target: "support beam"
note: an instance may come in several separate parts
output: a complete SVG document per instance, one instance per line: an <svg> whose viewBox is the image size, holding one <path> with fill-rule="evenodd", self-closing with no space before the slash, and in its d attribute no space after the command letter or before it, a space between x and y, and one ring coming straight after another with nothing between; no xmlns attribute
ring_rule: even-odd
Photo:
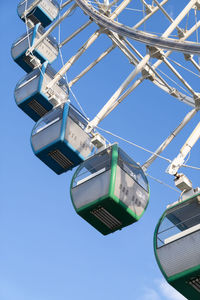
<svg viewBox="0 0 200 300"><path fill-rule="evenodd" d="M140 62L130 74L122 84L113 95L100 111L94 119L90 122L89 123L87 127L88 132L89 132L95 127L104 119L107 114L108 116L108 112L112 107L120 95L127 87L130 83L141 71L149 60L150 59L150 55L148 53Z"/></svg>
<svg viewBox="0 0 200 300"><path fill-rule="evenodd" d="M188 13L190 11L197 1L198 0L190 0L188 4L186 6L177 17L173 22L167 29L162 36L162 38L165 38L169 36L182 20Z"/></svg>
<svg viewBox="0 0 200 300"><path fill-rule="evenodd" d="M197 94L193 89L187 82L180 74L172 65L167 59L168 58L163 57L163 61L168 67L175 75L183 84L194 97L198 96L197 95Z"/></svg>
<svg viewBox="0 0 200 300"><path fill-rule="evenodd" d="M160 84L161 83L167 88L168 88L169 91L173 92L173 88L158 74L159 73L155 71L155 67L154 69L148 62L147 65L145 69L144 70L147 74L148 72L150 77L155 76L160 80ZM142 59L143 57L140 53L128 40L123 38L123 39L128 46Z"/></svg>
<svg viewBox="0 0 200 300"><path fill-rule="evenodd" d="M185 32L183 37L179 39L181 40L179 41L184 41L196 31L198 27L199 29L200 25L200 21L197 22L197 23L186 32ZM162 64L163 61L162 60L158 60L152 67L155 69L156 68L161 64ZM164 53L165 58L166 57L168 57L172 52L171 50Z"/></svg>
<svg viewBox="0 0 200 300"><path fill-rule="evenodd" d="M108 5L107 10L108 10L118 2L119 2L119 0L115 0L113 1Z"/></svg>
<svg viewBox="0 0 200 300"><path fill-rule="evenodd" d="M90 70L98 63L110 53L115 47L113 44L112 46L107 49L95 60L78 75L72 80L69 82L68 86L71 88L73 84L74 84L80 79Z"/></svg>
<svg viewBox="0 0 200 300"><path fill-rule="evenodd" d="M108 114L108 112L113 106L117 99L120 95L127 87L130 83L137 75L146 65L151 57L148 53L140 62L136 67L134 70L127 78L113 95L104 106L93 120L88 124L87 129L89 131L90 131L100 123ZM197 1L195 0L191 0L190 2L184 9L177 17L174 21L167 29L162 35L162 38L165 38L169 36L181 21L182 19L188 12L194 4L193 2ZM189 85L184 80L178 72L177 73L176 75L178 75L180 80L183 80L184 84L188 86L186 87L191 90L193 95L196 96L196 94ZM163 59L165 63L173 69L173 68L164 57Z"/></svg>
<svg viewBox="0 0 200 300"><path fill-rule="evenodd" d="M155 160L165 149L178 134L186 125L195 115L197 112L197 110L195 108L188 113L187 114L179 125L167 138L157 149L154 154L150 156L150 157L142 166L143 170L145 170L146 171L149 167Z"/></svg>
<svg viewBox="0 0 200 300"><path fill-rule="evenodd" d="M110 108L107 112L102 119L102 120L116 108L130 93L143 82L145 78L142 75L140 78L133 83L131 87L124 92L125 93L121 95Z"/></svg>
<svg viewBox="0 0 200 300"><path fill-rule="evenodd" d="M197 22L197 23L184 33L183 37L180 38L180 41L184 41L194 33L200 26L200 21ZM188 104L191 106L195 106L196 105L195 102L199 103L198 102L195 98L199 98L195 96L193 101L191 97L189 101L188 95L187 97L185 96L187 98L188 98L186 102ZM154 63L152 67L154 70L160 66L163 62L163 60L159 59ZM163 55L166 59L170 54L171 56L172 51L170 50L171 51L163 52ZM192 62L195 66L195 62L193 61ZM196 64L196 66L198 70L198 66ZM188 56L187 54L184 56ZM192 94L194 95L194 91Z"/></svg>
<svg viewBox="0 0 200 300"><path fill-rule="evenodd" d="M81 55L92 45L102 32L102 29L99 29L87 40L81 48L79 48L79 49L75 55L70 58L67 62L57 73L54 77L52 81L48 84L46 88L47 90L52 89L53 85L61 79L72 65L76 62Z"/></svg>
<svg viewBox="0 0 200 300"><path fill-rule="evenodd" d="M51 93L52 92L51 90L54 84L61 79L64 75L69 69L74 62L75 64L75 62L94 42L104 30L104 28L101 28L95 32L84 44L73 57L71 57L69 61L60 69L54 77L52 81L48 84L46 88L48 90L49 88ZM133 0L124 0L116 9L112 14L110 17L111 20L114 20L123 10L128 4L128 3Z"/></svg>
<svg viewBox="0 0 200 300"><path fill-rule="evenodd" d="M135 25L131 28L136 29L138 28L144 23L154 14L159 10L159 7L154 7L153 9L152 7L152 11L142 19ZM163 0L160 4L160 6L162 6L168 2L170 0Z"/></svg>
<svg viewBox="0 0 200 300"><path fill-rule="evenodd" d="M163 13L172 24L174 21L171 17L167 12L157 0L154 0L154 4L155 2L156 4ZM178 33L182 32L182 30L177 24L176 28L178 32Z"/></svg>
<svg viewBox="0 0 200 300"><path fill-rule="evenodd" d="M190 56L189 60L200 73L200 65L191 57Z"/></svg>
<svg viewBox="0 0 200 300"><path fill-rule="evenodd" d="M148 5L145 0L141 0L145 8L145 13L147 14L152 12L152 7L149 3Z"/></svg>
<svg viewBox="0 0 200 300"><path fill-rule="evenodd" d="M115 45L116 46L123 52L129 61L129 62L135 66L139 63L139 60L137 58L130 50L126 45L123 39L120 38L117 34L113 32L109 32L108 35L108 36ZM141 56L141 60L143 58L142 54Z"/></svg>
<svg viewBox="0 0 200 300"><path fill-rule="evenodd" d="M125 0L121 2L121 3L109 17L112 21L113 20L118 17L118 16L127 6L132 0Z"/></svg>
<svg viewBox="0 0 200 300"><path fill-rule="evenodd" d="M59 48L61 48L73 38L76 36L87 27L92 23L92 20L88 20L87 22L80 27L68 37L63 41L59 44Z"/></svg>
<svg viewBox="0 0 200 300"><path fill-rule="evenodd" d="M172 175L176 175L179 169L183 164L186 157L188 155L192 148L198 140L200 137L200 122L199 122L196 127L191 134L181 149L179 154L178 155L171 163L167 169L167 173L171 174Z"/></svg>
<svg viewBox="0 0 200 300"><path fill-rule="evenodd" d="M181 94L172 87L168 85L166 81L147 63L145 67L144 68L143 76L140 77L137 81L133 83L133 85L118 98L108 111L104 117L104 118L116 108L116 106L120 104L136 87L146 79L150 77L153 83L166 92L173 95L175 97L182 101L182 97L186 102L186 96ZM125 38L120 39L116 33L110 33L109 36L112 40L120 49L127 57L132 65L136 65L140 62L126 46L124 43L125 41L129 47L142 59L143 59L143 57L132 45L128 40L124 39ZM190 102L189 103L187 98L187 104L188 104L194 106L194 104L192 105L190 100Z"/></svg>
<svg viewBox="0 0 200 300"><path fill-rule="evenodd" d="M67 0L69 1L64 2L61 6L60 8L62 9L72 2L72 0Z"/></svg>

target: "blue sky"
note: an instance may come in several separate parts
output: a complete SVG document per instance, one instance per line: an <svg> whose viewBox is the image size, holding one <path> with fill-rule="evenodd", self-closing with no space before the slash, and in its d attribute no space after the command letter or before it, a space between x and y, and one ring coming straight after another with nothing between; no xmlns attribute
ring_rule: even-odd
<svg viewBox="0 0 200 300"><path fill-rule="evenodd" d="M23 70L13 62L10 53L12 42L26 31L25 25L19 18L16 11L18 1L0 1L0 24L2 35L1 50L1 129L2 129L0 167L1 184L0 221L0 300L58 300L71 299L98 300L102 299L121 300L178 300L185 299L165 282L157 266L153 252L153 231L167 204L177 201L178 193L150 179L149 180L151 192L149 205L147 211L139 222L113 234L104 237L76 214L71 203L69 192L70 181L74 171L70 171L60 176L56 175L34 156L30 144L30 133L35 123L16 106L13 95L15 85L25 74ZM145 81L110 115L101 123L102 127L152 151L162 142L179 123L190 109L187 105L180 103L154 86L149 81ZM131 71L132 67L117 48L113 53L73 87L73 91L89 117L93 118L98 111ZM103 35L88 52L70 71L68 75L70 81L82 68L112 43ZM198 121L198 114L162 155L172 159L178 154L178 150ZM65 21L61 28L61 40L88 19L77 10L73 15ZM149 174L173 186L173 177L165 173L167 163L158 158L148 171ZM93 24L81 37L76 39L63 49L63 57L66 62L97 27ZM117 141L124 150L136 161L143 163L149 157L147 153L112 137L106 136L111 142ZM194 187L199 186L199 170L183 169L187 176L192 180ZM199 141L192 151L189 164L199 166ZM53 66L57 70L62 66L59 57ZM191 82L198 87L198 79L192 77ZM170 9L172 16L174 7ZM54 36L58 36L57 30Z"/></svg>

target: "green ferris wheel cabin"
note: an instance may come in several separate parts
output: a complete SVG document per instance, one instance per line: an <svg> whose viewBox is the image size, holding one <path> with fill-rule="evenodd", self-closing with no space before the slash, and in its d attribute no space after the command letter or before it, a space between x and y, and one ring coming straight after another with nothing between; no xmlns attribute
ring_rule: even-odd
<svg viewBox="0 0 200 300"><path fill-rule="evenodd" d="M72 179L71 186L71 198L75 209L78 214L89 223L104 235L106 235L131 224L139 220L143 214L147 206L149 199L149 188L147 179L141 167L135 162L123 151L119 148L117 144L114 144L83 162L76 171Z"/></svg>
<svg viewBox="0 0 200 300"><path fill-rule="evenodd" d="M154 249L157 262L161 271L168 282L171 285L185 297L190 300L196 300L200 299L200 195L199 191L191 197L183 201L176 203L166 210L159 221L154 234Z"/></svg>

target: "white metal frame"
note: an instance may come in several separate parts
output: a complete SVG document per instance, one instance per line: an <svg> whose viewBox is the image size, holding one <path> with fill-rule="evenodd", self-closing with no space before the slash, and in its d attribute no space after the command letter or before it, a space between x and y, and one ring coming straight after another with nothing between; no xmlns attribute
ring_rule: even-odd
<svg viewBox="0 0 200 300"><path fill-rule="evenodd" d="M183 52L185 59L191 63L200 72L200 67L193 57L193 54L200 54L200 44L185 41L200 27L200 20L188 30L184 31L179 26L180 23L192 8L199 8L199 0L190 0L186 6L176 18L172 19L163 6L169 1L167 0L160 1L154 0L154 6L147 4L145 0L142 1L146 9L146 15L136 24L131 28L114 21L132 0L125 0L111 13L110 8L119 1L117 0L111 2L104 0L103 4L96 1L99 11L95 9L85 0L75 0L75 2L45 33L33 46L28 49L26 54L32 53L47 36L78 6L91 18L64 40L59 46L61 48L80 33L94 21L99 27L79 49L76 54L72 56L58 72L53 79L47 86L47 90L52 96L54 84L61 79L70 68L79 58L97 39L102 33L106 33L113 44L108 48L97 58L92 62L79 74L69 82L69 87L76 83L90 70L113 50L118 47L128 59L130 63L134 65L134 69L115 92L112 96L99 112L94 119L89 122L86 131L91 132L107 116L139 85L146 79L150 80L160 88L181 101L195 108L187 114L183 120L167 139L161 144L155 152L143 165L143 169L146 170L158 156L162 152L199 110L200 104L200 94L196 91L191 86L168 60L169 55L174 51L179 51ZM136 30L148 20L151 16L155 14L159 9L171 23L161 37L153 37L145 32ZM168 169L169 174L175 175L183 163L186 156L200 136L200 123L199 123L180 151L179 155L173 160ZM193 96L187 96L167 83L164 79L156 70L163 62L168 68ZM140 41L148 46L148 53L143 57L141 54L126 37ZM169 38L169 35L176 29L178 33L178 40ZM149 61L152 56L158 60L151 66ZM73 1L69 0L62 4L61 10ZM141 77L133 82L134 78L141 72ZM167 48L167 51L162 50Z"/></svg>

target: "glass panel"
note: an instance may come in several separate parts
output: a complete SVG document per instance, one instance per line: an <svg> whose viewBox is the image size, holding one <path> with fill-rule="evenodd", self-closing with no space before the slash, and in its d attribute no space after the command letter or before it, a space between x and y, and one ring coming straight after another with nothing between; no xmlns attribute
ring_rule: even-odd
<svg viewBox="0 0 200 300"><path fill-rule="evenodd" d="M20 16L24 13L23 12L27 10L34 1L35 3L35 0L22 0L18 5L18 12Z"/></svg>
<svg viewBox="0 0 200 300"><path fill-rule="evenodd" d="M18 4L18 12L20 16L29 8L32 3L35 4L33 3L37 1L36 0L23 0ZM53 0L48 0L46 1L48 4L51 3L55 6L56 10L59 10L59 3L58 5L57 1ZM40 5L40 3L38 3L37 6L34 7L36 7ZM33 9L32 12L34 13ZM39 1L41 2L43 0ZM27 5L26 2L26 1L27 1Z"/></svg>
<svg viewBox="0 0 200 300"><path fill-rule="evenodd" d="M159 228L157 238L157 246L158 248L168 243L183 237L195 231L200 229L200 205L196 197L192 199L182 203L173 208L168 210Z"/></svg>
<svg viewBox="0 0 200 300"><path fill-rule="evenodd" d="M32 134L33 135L34 135L38 133L48 127L56 122L58 122L61 118L62 120L63 110L61 107L54 109L48 113L38 121L33 129Z"/></svg>
<svg viewBox="0 0 200 300"><path fill-rule="evenodd" d="M37 77L41 76L40 75L40 70L38 69L33 70L31 73L30 73L26 75L18 82L16 86L16 90L21 88L32 81L33 80Z"/></svg>
<svg viewBox="0 0 200 300"><path fill-rule="evenodd" d="M60 120L50 124L52 125L50 126L45 127L45 130L42 130L38 132L39 133L31 136L31 140L32 146L35 152L39 151L45 147L47 147L56 141L60 138L60 131L62 123L62 120Z"/></svg>
<svg viewBox="0 0 200 300"><path fill-rule="evenodd" d="M73 105L70 104L69 111L69 118L70 116L72 120L84 130L85 129L87 125L87 121L86 121L81 113L77 110L76 109Z"/></svg>
<svg viewBox="0 0 200 300"><path fill-rule="evenodd" d="M29 36L29 39L32 40L32 36L31 36L33 32L33 27L31 30L30 28L27 35L27 32L20 36L20 38L18 38L13 42L12 47L12 48L16 46Z"/></svg>
<svg viewBox="0 0 200 300"><path fill-rule="evenodd" d="M107 170L109 171L103 172L101 173L97 176L92 177L90 180L85 180L85 184L78 184L73 188L72 189L72 196L73 202L76 208L77 209L91 203L92 202L108 194L109 188L110 178L110 174L111 170Z"/></svg>
<svg viewBox="0 0 200 300"><path fill-rule="evenodd" d="M34 2L36 1L34 0L24 0L20 1L19 5L18 3L19 6L25 4L27 1L27 7L28 7Z"/></svg>
<svg viewBox="0 0 200 300"><path fill-rule="evenodd" d="M59 8L59 4L54 0L50 0L50 2L52 2L55 6Z"/></svg>
<svg viewBox="0 0 200 300"><path fill-rule="evenodd" d="M73 182L73 187L74 187L95 177L110 169L111 167L112 148L110 147L101 152L96 154L91 158L85 161L80 167L79 171L76 176Z"/></svg>
<svg viewBox="0 0 200 300"><path fill-rule="evenodd" d="M143 171L139 165L134 161L123 151L119 148L118 165L130 176L140 185L147 191L148 191L148 182L146 177Z"/></svg>
<svg viewBox="0 0 200 300"><path fill-rule="evenodd" d="M36 0L24 0L20 1L20 3L18 5L18 6L23 5L27 2L27 7L28 7L34 2L36 2ZM59 6L56 0L49 0L49 2L50 2L54 5L59 8Z"/></svg>

